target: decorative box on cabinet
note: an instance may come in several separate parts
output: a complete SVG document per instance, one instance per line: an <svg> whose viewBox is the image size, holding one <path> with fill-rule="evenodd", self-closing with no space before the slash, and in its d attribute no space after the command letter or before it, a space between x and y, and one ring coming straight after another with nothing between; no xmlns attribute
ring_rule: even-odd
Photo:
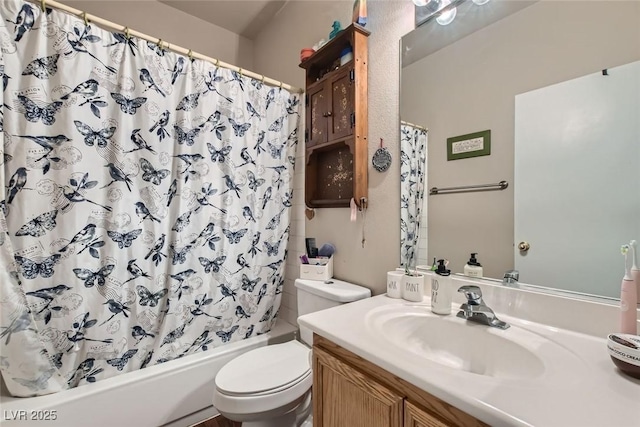
<svg viewBox="0 0 640 427"><path fill-rule="evenodd" d="M306 70L306 119L305 140L306 158L305 181L305 201L308 207L348 207L351 197L359 204L366 203L368 192L367 162L368 158L367 121L367 39L369 32L357 24L352 24L299 65ZM340 66L340 54L347 46L353 50L353 59Z"/></svg>

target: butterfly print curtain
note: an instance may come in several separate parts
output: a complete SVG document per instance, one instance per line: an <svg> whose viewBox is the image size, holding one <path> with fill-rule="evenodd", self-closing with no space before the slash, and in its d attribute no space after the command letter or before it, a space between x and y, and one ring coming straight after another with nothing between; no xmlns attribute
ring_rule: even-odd
<svg viewBox="0 0 640 427"><path fill-rule="evenodd" d="M11 393L17 397L48 394L183 357L268 331L279 310L288 236L299 109L299 97L203 61L193 61L145 41L104 30L63 13L16 0L0 4L0 63L2 78L2 152L0 182L5 191L0 203L0 370Z"/></svg>
<svg viewBox="0 0 640 427"><path fill-rule="evenodd" d="M401 163L400 167L401 179L401 266L414 267L417 261L420 223L424 200L424 188L426 172L427 131L419 128L401 123Z"/></svg>

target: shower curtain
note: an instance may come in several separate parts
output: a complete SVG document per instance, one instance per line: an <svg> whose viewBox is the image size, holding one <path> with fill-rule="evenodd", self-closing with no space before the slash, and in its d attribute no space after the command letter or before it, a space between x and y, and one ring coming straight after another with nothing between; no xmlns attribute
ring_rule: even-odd
<svg viewBox="0 0 640 427"><path fill-rule="evenodd" d="M424 183L426 171L427 130L401 123L401 163L400 167L401 177L401 265L408 268L415 267L417 261L420 224L424 200Z"/></svg>
<svg viewBox="0 0 640 427"><path fill-rule="evenodd" d="M0 69L2 77L2 150L0 183L5 190L0 205L0 369L10 392L17 397L48 394L175 359L268 331L277 315L283 283L300 99L280 88L271 88L241 74L169 52L152 43L103 30L69 15L16 0L0 4Z"/></svg>

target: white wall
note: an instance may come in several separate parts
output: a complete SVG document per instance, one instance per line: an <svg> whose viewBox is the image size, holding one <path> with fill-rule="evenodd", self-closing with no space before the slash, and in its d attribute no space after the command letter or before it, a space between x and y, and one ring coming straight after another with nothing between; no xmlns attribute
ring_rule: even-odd
<svg viewBox="0 0 640 427"><path fill-rule="evenodd" d="M514 175L514 95L640 59L640 1L541 1L460 40L403 69L402 80L402 119L429 127L428 188L490 183L505 180L512 184ZM501 277L504 271L513 267L514 219L513 184L507 190L500 191L429 196L428 229L429 257L449 258L453 272L461 272L471 252L478 252L485 274L490 277ZM446 138L486 129L492 129L491 156L452 161L446 161Z"/></svg>
<svg viewBox="0 0 640 427"><path fill-rule="evenodd" d="M246 38L162 3L152 0L136 1L101 0L67 1L62 0L64 4L141 32L150 36L160 38L164 41L192 50L250 70L253 68L253 42Z"/></svg>
<svg viewBox="0 0 640 427"><path fill-rule="evenodd" d="M366 242L362 248L362 217L355 223L349 222L349 210L344 208L315 209L315 218L310 221L304 220L303 167L302 156L297 164L295 204L293 228L297 234L291 233L286 281L281 312L286 320L296 319L296 293L293 282L298 275L299 256L305 252L304 246L305 228L307 237L315 237L319 245L329 241L337 247L334 263L334 277L369 287L377 294L386 291L386 272L399 264L399 126L398 102L399 80L399 38L413 28L414 8L409 0L389 1L369 0L368 5L368 22L365 28L372 32L368 42L368 54L369 160L382 138L393 157L392 167L386 173L378 173L369 165L369 206L364 223ZM351 22L353 1L291 1L258 36L254 43L254 57L255 71L300 87L304 86L304 70L298 67L300 49L311 46L322 38L327 39L333 20L340 20L344 28Z"/></svg>

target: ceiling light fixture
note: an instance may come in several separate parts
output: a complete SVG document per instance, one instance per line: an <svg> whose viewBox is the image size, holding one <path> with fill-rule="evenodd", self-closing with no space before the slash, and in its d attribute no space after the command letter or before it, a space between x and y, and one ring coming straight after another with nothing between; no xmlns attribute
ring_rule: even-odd
<svg viewBox="0 0 640 427"><path fill-rule="evenodd" d="M433 19L440 25L449 25L456 18L457 12L457 6L470 0L411 0L415 6L415 18L416 26L424 24ZM491 0L471 0L476 5L481 6L486 4Z"/></svg>
<svg viewBox="0 0 640 427"><path fill-rule="evenodd" d="M457 13L457 9L458 8L454 7L440 13L438 17L436 17L436 22L439 24L444 26L450 24L455 18ZM451 0L440 0L440 9L445 8L451 4Z"/></svg>

